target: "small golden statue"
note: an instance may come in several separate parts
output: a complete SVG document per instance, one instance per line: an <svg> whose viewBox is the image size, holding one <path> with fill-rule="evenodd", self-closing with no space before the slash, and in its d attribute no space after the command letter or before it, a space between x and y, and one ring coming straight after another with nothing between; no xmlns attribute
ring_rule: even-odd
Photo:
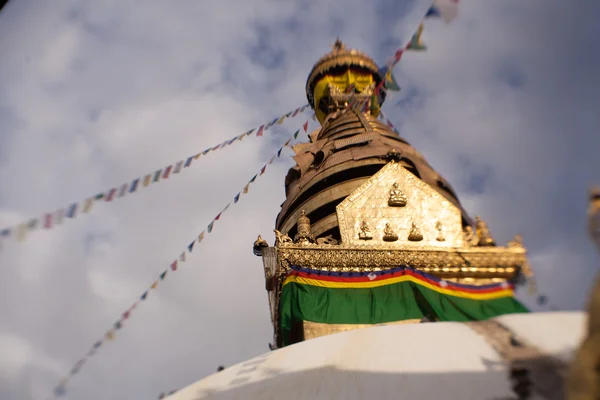
<svg viewBox="0 0 600 400"><path fill-rule="evenodd" d="M297 221L297 233L294 238L294 243L305 244L314 243L315 239L311 232L311 228L310 219L306 215L305 210L302 210L300 216Z"/></svg>
<svg viewBox="0 0 600 400"><path fill-rule="evenodd" d="M262 256L262 249L266 247L268 247L268 243L260 236L262 235L258 235L258 237L254 243L253 246L253 253L257 256Z"/></svg>
<svg viewBox="0 0 600 400"><path fill-rule="evenodd" d="M436 238L437 241L441 242L445 241L445 238L443 234L443 227L440 221L437 221L435 226L437 231L438 231L438 235Z"/></svg>
<svg viewBox="0 0 600 400"><path fill-rule="evenodd" d="M522 235L520 234L516 234L514 238L507 243L507 247L510 248L523 248L523 242Z"/></svg>
<svg viewBox="0 0 600 400"><path fill-rule="evenodd" d="M399 187L398 183L393 183L392 188L390 192L388 203L389 206L398 207L402 207L406 206L407 202L407 198L405 194L399 189Z"/></svg>
<svg viewBox="0 0 600 400"><path fill-rule="evenodd" d="M478 246L495 246L496 244L490 233L486 223L479 217L481 216L476 216L476 232L478 240Z"/></svg>
<svg viewBox="0 0 600 400"><path fill-rule="evenodd" d="M276 229L274 231L276 235L276 239L275 246L282 246L288 245L293 243L291 238L286 234L282 234L281 232Z"/></svg>
<svg viewBox="0 0 600 400"><path fill-rule="evenodd" d="M370 229L366 221L363 221L360 226L359 239L364 240L371 240L373 237Z"/></svg>
<svg viewBox="0 0 600 400"><path fill-rule="evenodd" d="M390 224L388 223L386 223L386 227L385 225L383 240L386 241L391 242L389 241L394 241L398 240L398 236L397 235L393 230Z"/></svg>
<svg viewBox="0 0 600 400"><path fill-rule="evenodd" d="M419 241L423 240L423 236L415 222L412 222L411 229L409 233L408 240L411 241Z"/></svg>

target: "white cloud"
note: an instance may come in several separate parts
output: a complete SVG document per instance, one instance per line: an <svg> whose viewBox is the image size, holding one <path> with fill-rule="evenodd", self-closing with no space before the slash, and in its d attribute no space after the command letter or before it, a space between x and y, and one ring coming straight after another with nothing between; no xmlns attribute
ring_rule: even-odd
<svg viewBox="0 0 600 400"><path fill-rule="evenodd" d="M133 2L63 2L17 2L0 15L0 76L0 226L9 225L127 182L266 122L305 103L304 86L309 69L339 34L348 45L367 51L381 63L414 28L428 3L379 2L367 8L364 1L288 2L149 2L143 8ZM590 52L589 26L594 26L599 10L569 7L563 2L483 2L463 0L460 17L450 26L432 20L424 30L429 52L406 54L397 74L404 91L390 98L384 109L403 135L452 183L470 214L482 214L500 243L521 232L530 249L540 288L560 307L582 307L596 260L585 235L585 186L600 181L598 149L598 56ZM33 232L24 243L4 242L0 257L0 337L10 337L24 349L10 367L10 382L0 381L0 398L42 397L136 300L251 178L287 138L306 120L304 115L268 132L263 139L250 137L223 150L203 156L181 174L109 204L100 201L91 213L65 222L61 227ZM292 162L286 152L227 212L177 272L168 271L167 277L134 312L114 341L103 347L71 382L69 398L156 398L160 392L175 389L215 371L219 365L229 365L265 351L272 335L260 259L251 255L251 246L259 232L271 243L274 220L284 198L283 179ZM406 100L411 88L415 95L412 106L394 106L397 101Z"/></svg>

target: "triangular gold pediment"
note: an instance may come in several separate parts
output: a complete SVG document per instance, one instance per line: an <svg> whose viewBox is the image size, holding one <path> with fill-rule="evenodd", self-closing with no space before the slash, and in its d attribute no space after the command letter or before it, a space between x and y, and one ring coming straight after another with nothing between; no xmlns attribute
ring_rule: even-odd
<svg viewBox="0 0 600 400"><path fill-rule="evenodd" d="M342 244L370 247L398 248L417 247L463 247L464 242L463 237L461 211L434 189L396 162L390 162L337 206L337 214Z"/></svg>

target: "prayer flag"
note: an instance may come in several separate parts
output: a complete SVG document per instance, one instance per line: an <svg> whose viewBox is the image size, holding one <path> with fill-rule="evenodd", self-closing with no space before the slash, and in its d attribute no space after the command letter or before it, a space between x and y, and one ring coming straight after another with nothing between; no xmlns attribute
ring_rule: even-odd
<svg viewBox="0 0 600 400"><path fill-rule="evenodd" d="M190 157L186 160L186 161L184 165L184 168L189 167L191 164L193 160L193 156L192 156Z"/></svg>
<svg viewBox="0 0 600 400"><path fill-rule="evenodd" d="M213 221L208 225L207 229L208 233L211 233L214 225L214 221Z"/></svg>
<svg viewBox="0 0 600 400"><path fill-rule="evenodd" d="M204 230L198 237L198 243L200 243L203 239L205 234Z"/></svg>
<svg viewBox="0 0 600 400"><path fill-rule="evenodd" d="M46 214L44 218L45 220L44 226L46 229L50 229L52 226L52 214Z"/></svg>
<svg viewBox="0 0 600 400"><path fill-rule="evenodd" d="M142 301L146 299L148 292L149 291L145 291L141 296L140 298Z"/></svg>
<svg viewBox="0 0 600 400"><path fill-rule="evenodd" d="M169 165L164 171L162 178L167 180L170 174L172 169L172 165Z"/></svg>
<svg viewBox="0 0 600 400"><path fill-rule="evenodd" d="M167 270L164 271L164 272L160 274L160 279L163 280L165 279L167 272Z"/></svg>
<svg viewBox="0 0 600 400"><path fill-rule="evenodd" d="M243 192L245 194L247 194L249 189L249 184L248 184L244 187Z"/></svg>
<svg viewBox="0 0 600 400"><path fill-rule="evenodd" d="M265 173L267 165L263 166L263 167L260 172L260 175L263 175Z"/></svg>
<svg viewBox="0 0 600 400"><path fill-rule="evenodd" d="M407 50L412 50L423 51L427 49L427 47L422 43L422 39L421 37L424 27L424 25L422 21L417 30L412 37L411 40L407 46Z"/></svg>
<svg viewBox="0 0 600 400"><path fill-rule="evenodd" d="M156 289L158 284L158 281L156 281L151 285L151 289Z"/></svg>
<svg viewBox="0 0 600 400"><path fill-rule="evenodd" d="M258 131L256 136L258 137L263 136L264 126L265 125L261 125Z"/></svg>
<svg viewBox="0 0 600 400"><path fill-rule="evenodd" d="M109 202L113 200L115 193L116 195L117 190L116 188L112 188L108 193L108 194L105 199L105 201Z"/></svg>
<svg viewBox="0 0 600 400"><path fill-rule="evenodd" d="M185 251L181 253L179 258L180 262L185 262L186 260L186 255Z"/></svg>
<svg viewBox="0 0 600 400"><path fill-rule="evenodd" d="M175 173L175 174L180 172L182 168L183 164L183 161L179 161L176 165L174 170L173 173Z"/></svg>
<svg viewBox="0 0 600 400"><path fill-rule="evenodd" d="M77 203L74 203L68 208L66 216L69 218L73 218L75 217L78 205Z"/></svg>
<svg viewBox="0 0 600 400"><path fill-rule="evenodd" d="M153 182L158 182L160 179L162 173L162 169L160 170L158 170L155 172Z"/></svg>
<svg viewBox="0 0 600 400"><path fill-rule="evenodd" d="M145 176L143 182L143 186L146 187L151 184L152 176L153 175L149 174Z"/></svg>
<svg viewBox="0 0 600 400"><path fill-rule="evenodd" d="M129 193L132 193L136 191L138 184L140 180L139 178L133 181L129 190Z"/></svg>
<svg viewBox="0 0 600 400"><path fill-rule="evenodd" d="M308 121L306 121L303 126L305 132L307 132L308 125Z"/></svg>
<svg viewBox="0 0 600 400"><path fill-rule="evenodd" d="M196 241L192 241L188 246L187 248L190 253L192 252L195 242Z"/></svg>
<svg viewBox="0 0 600 400"><path fill-rule="evenodd" d="M129 185L126 183L122 185L119 191L118 197L123 197L126 193Z"/></svg>
<svg viewBox="0 0 600 400"><path fill-rule="evenodd" d="M284 121L286 117L285 115L281 117L277 122L277 124L282 124Z"/></svg>
<svg viewBox="0 0 600 400"><path fill-rule="evenodd" d="M234 198L234 204L235 204L239 201L240 195L242 193L238 193Z"/></svg>
<svg viewBox="0 0 600 400"><path fill-rule="evenodd" d="M172 271L176 271L177 269L177 260L176 260L172 262L171 265L171 269Z"/></svg>
<svg viewBox="0 0 600 400"><path fill-rule="evenodd" d="M293 112L292 117L292 118L296 116L300 110L300 108L298 108Z"/></svg>

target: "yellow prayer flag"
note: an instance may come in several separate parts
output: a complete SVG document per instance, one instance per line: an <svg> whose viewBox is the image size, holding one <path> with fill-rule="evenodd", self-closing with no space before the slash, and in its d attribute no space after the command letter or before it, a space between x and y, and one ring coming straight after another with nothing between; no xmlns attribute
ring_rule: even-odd
<svg viewBox="0 0 600 400"><path fill-rule="evenodd" d="M151 183L152 175L153 174L149 174L145 176L143 182L143 186L146 187Z"/></svg>
<svg viewBox="0 0 600 400"><path fill-rule="evenodd" d="M156 289L158 284L158 281L156 281L152 284L151 289Z"/></svg>
<svg viewBox="0 0 600 400"><path fill-rule="evenodd" d="M22 241L25 239L27 232L27 225L23 223L19 225L17 229L17 237L18 241Z"/></svg>
<svg viewBox="0 0 600 400"><path fill-rule="evenodd" d="M248 184L244 187L243 192L245 194L247 194L249 189L249 184Z"/></svg>
<svg viewBox="0 0 600 400"><path fill-rule="evenodd" d="M105 336L107 340L111 341L114 340L115 336L113 331L111 330L112 331L108 331Z"/></svg>
<svg viewBox="0 0 600 400"><path fill-rule="evenodd" d="M85 213L89 212L90 211L93 204L94 198L89 198L85 201L84 206L82 211Z"/></svg>
<svg viewBox="0 0 600 400"><path fill-rule="evenodd" d="M245 132L244 134L242 134L239 136L238 136L237 140L241 141L246 136Z"/></svg>
<svg viewBox="0 0 600 400"><path fill-rule="evenodd" d="M200 243L203 239L205 234L204 230L198 237L198 243Z"/></svg>
<svg viewBox="0 0 600 400"><path fill-rule="evenodd" d="M285 116L285 115L281 117L277 122L277 124L282 124L284 121L286 117Z"/></svg>
<svg viewBox="0 0 600 400"><path fill-rule="evenodd" d="M199 153L195 155L194 158L196 160L200 157L202 153Z"/></svg>

